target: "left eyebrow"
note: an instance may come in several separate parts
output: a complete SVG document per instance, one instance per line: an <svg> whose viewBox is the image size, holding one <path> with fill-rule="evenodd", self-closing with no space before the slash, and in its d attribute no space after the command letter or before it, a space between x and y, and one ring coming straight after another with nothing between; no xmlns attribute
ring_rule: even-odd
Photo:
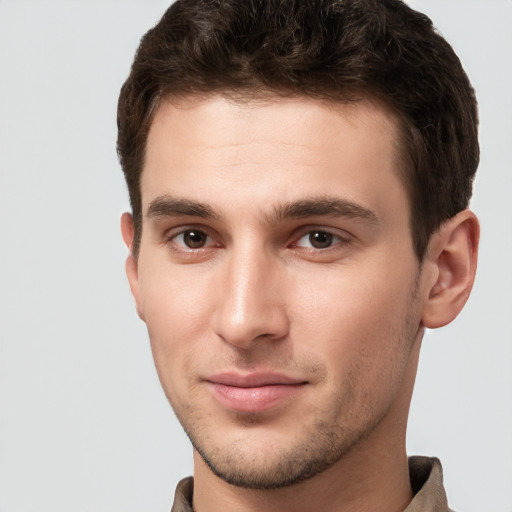
<svg viewBox="0 0 512 512"><path fill-rule="evenodd" d="M327 196L320 197L310 198L291 202L276 206L268 217L269 223L275 223L286 219L293 218L299 219L301 218L321 216L338 217L360 220L376 226L379 222L377 214L373 211L359 204L343 199L335 198Z"/></svg>

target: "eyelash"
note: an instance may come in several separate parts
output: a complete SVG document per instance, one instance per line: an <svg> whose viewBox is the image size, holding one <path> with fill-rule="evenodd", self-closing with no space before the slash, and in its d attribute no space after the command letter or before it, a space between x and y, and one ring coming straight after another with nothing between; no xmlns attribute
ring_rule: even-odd
<svg viewBox="0 0 512 512"><path fill-rule="evenodd" d="M309 229L300 236L297 241L292 244L292 247L313 251L325 252L329 250L334 248L339 245L346 245L351 242L350 236L344 236L338 233L336 233L328 229L317 228L315 229ZM325 247L305 247L298 244L304 238L308 237L310 245L313 245L312 236L315 235L321 235L327 236L328 245Z"/></svg>
<svg viewBox="0 0 512 512"><path fill-rule="evenodd" d="M170 243L178 247L174 249L178 251L189 252L196 252L201 251L210 247L221 247L221 244L217 243L213 245L214 246L206 244L200 247L191 247L187 246L185 242L179 243L178 244L176 240L180 237L184 237L188 234L192 234L201 235L206 237L212 241L214 241L214 237L211 236L206 230L192 227L188 227L177 232L169 234L166 238L165 242Z"/></svg>
<svg viewBox="0 0 512 512"><path fill-rule="evenodd" d="M294 236L292 242L285 246L289 248L313 255L325 253L343 248L353 241L349 233L342 234L326 228L315 228L309 227L300 231L299 236ZM193 258L203 254L210 249L223 248L222 242L215 242L216 237L211 234L204 228L196 228L189 226L176 231L174 231L166 235L164 242L175 252L187 257ZM183 238L188 234L193 236L195 234L202 237L206 237L205 242L202 246L196 247L190 247ZM328 245L325 247L314 247L310 238L316 235L323 235ZM299 244L304 239L308 237L310 247ZM181 241L177 242L180 237L182 237Z"/></svg>

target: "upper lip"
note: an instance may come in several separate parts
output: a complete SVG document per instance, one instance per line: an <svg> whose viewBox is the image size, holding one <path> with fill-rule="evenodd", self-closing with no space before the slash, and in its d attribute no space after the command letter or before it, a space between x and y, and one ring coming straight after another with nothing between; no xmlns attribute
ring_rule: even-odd
<svg viewBox="0 0 512 512"><path fill-rule="evenodd" d="M272 372L255 372L248 374L243 374L235 372L225 372L212 375L205 379L207 381L216 384L243 388L247 388L274 385L294 385L307 383L306 381L288 376L284 374Z"/></svg>

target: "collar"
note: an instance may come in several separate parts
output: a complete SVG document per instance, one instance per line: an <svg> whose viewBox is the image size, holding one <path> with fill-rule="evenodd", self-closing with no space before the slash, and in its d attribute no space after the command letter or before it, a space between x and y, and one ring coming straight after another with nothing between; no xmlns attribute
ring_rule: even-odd
<svg viewBox="0 0 512 512"><path fill-rule="evenodd" d="M415 495L413 499L404 512L453 512L448 507L446 495L443 484L443 476L442 467L439 459L419 456L414 456L409 458L409 470L411 483L411 487ZM179 482L176 489L174 502L172 507L171 512L193 512L192 506L193 488L193 477L188 477Z"/></svg>

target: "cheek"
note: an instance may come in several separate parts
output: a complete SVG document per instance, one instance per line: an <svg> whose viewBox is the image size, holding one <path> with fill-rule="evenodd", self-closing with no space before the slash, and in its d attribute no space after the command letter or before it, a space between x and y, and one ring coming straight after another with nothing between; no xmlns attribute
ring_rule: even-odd
<svg viewBox="0 0 512 512"><path fill-rule="evenodd" d="M173 391L174 386L183 381L183 375L189 376L193 374L194 354L201 349L207 335L208 325L212 307L211 300L215 293L202 278L191 278L177 271L141 273L139 277L141 302L143 308L155 364L159 377L168 396L177 395Z"/></svg>
<svg viewBox="0 0 512 512"><path fill-rule="evenodd" d="M393 270L374 272L367 268L365 272L356 271L346 268L340 268L337 272L331 273L329 280L320 276L311 276L295 289L295 297L302 297L295 303L296 327L296 339L303 339L309 346L303 349L322 353L325 363L332 367L341 378L352 372L366 373L366 378L377 380L387 377L391 370L402 363L419 324L419 312L415 311L413 292L414 288L414 273L404 269L403 274ZM307 336L301 336L301 332L308 332Z"/></svg>
<svg viewBox="0 0 512 512"><path fill-rule="evenodd" d="M180 339L184 334L188 337L194 332L204 326L204 319L213 306L212 300L216 295L208 271L199 272L197 266L193 269L189 266L172 266L156 259L148 260L139 273L141 305L144 311L146 322L151 333L156 335L159 339L163 336L169 340ZM194 338L188 340L193 342Z"/></svg>

